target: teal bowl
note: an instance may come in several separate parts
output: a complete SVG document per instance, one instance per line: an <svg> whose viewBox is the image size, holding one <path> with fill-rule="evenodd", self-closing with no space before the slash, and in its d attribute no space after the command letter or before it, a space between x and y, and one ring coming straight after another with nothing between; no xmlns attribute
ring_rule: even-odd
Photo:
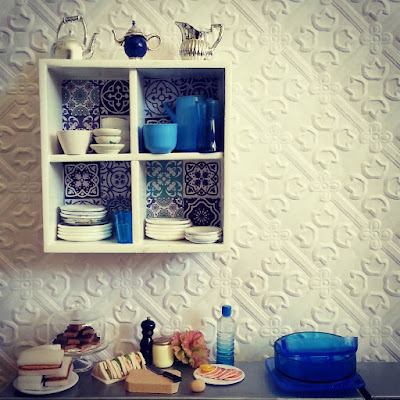
<svg viewBox="0 0 400 400"><path fill-rule="evenodd" d="M147 150L152 153L157 154L164 154L172 152L175 148L177 143L177 124L172 123L170 124L145 124L143 127L143 133L144 145Z"/></svg>

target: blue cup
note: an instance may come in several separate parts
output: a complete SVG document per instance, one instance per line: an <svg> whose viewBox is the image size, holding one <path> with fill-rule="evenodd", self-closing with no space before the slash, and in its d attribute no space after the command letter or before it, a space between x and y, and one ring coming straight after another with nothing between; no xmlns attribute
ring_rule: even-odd
<svg viewBox="0 0 400 400"><path fill-rule="evenodd" d="M114 216L115 222L115 226L117 237L118 243L133 243L132 236L132 211L117 211Z"/></svg>
<svg viewBox="0 0 400 400"><path fill-rule="evenodd" d="M156 154L164 154L172 152L175 148L177 143L177 132L178 126L174 123L169 124L145 124L143 127L143 131L144 145L149 152Z"/></svg>

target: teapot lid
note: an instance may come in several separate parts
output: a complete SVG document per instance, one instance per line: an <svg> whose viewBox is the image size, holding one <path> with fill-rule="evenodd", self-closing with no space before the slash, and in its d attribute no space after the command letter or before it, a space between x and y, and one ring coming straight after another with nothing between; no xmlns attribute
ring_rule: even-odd
<svg viewBox="0 0 400 400"><path fill-rule="evenodd" d="M144 36L143 32L138 28L135 26L136 24L134 20L132 20L132 26L127 32L125 35L125 37L127 37L137 35Z"/></svg>

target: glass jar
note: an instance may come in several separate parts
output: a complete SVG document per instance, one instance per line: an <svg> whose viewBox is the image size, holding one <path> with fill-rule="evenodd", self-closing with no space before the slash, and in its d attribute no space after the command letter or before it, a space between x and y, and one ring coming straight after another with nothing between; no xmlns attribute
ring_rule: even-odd
<svg viewBox="0 0 400 400"><path fill-rule="evenodd" d="M171 342L171 338L167 337L160 337L162 338L157 338L153 340L152 353L153 359L153 363L156 367L161 368L167 368L173 365L174 361L174 357Z"/></svg>

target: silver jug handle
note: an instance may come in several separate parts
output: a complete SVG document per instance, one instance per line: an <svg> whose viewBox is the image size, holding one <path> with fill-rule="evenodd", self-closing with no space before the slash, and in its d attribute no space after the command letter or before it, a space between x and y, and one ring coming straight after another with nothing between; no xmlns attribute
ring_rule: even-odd
<svg viewBox="0 0 400 400"><path fill-rule="evenodd" d="M216 40L212 46L211 46L210 50L212 53L220 42L221 41L224 29L224 25L222 24L212 24L211 26L211 30L212 32L214 28L219 28L219 34Z"/></svg>
<svg viewBox="0 0 400 400"><path fill-rule="evenodd" d="M84 39L83 44L85 47L87 43L87 35L88 37L87 30L87 26L82 16L78 15L79 16L68 16L63 18L58 27L57 31L57 35L56 37L58 41L59 37L59 34L61 29L63 25L69 22L73 22L78 21L76 22L81 22L83 26L84 35Z"/></svg>
<svg viewBox="0 0 400 400"><path fill-rule="evenodd" d="M158 39L158 43L156 47L152 48L151 48L148 46L147 45L148 50L153 51L158 49L162 41L160 36L156 34L152 34L145 36L147 42L148 41L152 38L156 38Z"/></svg>

